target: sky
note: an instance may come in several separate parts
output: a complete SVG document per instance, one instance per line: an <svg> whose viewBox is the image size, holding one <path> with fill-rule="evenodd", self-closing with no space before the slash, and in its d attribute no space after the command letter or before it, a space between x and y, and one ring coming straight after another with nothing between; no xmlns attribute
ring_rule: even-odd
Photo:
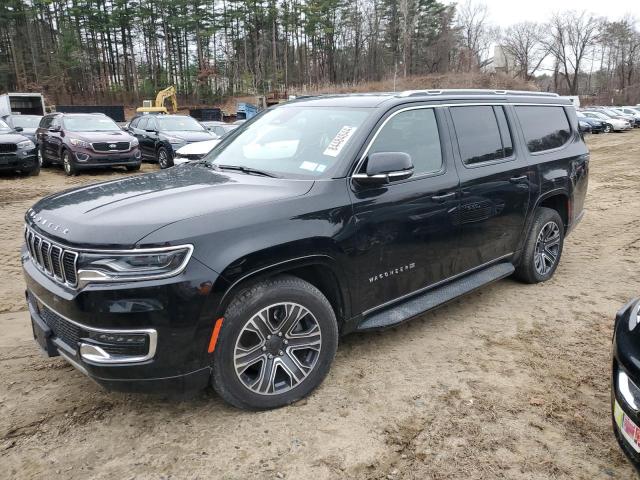
<svg viewBox="0 0 640 480"><path fill-rule="evenodd" d="M534 21L539 22L546 21L553 12L567 10L585 10L599 16L606 17L610 20L618 19L627 14L634 16L640 21L640 0L477 0L477 3L485 3L489 10L491 22L496 25L502 27L525 21ZM457 3L463 3L464 0L458 0ZM450 0L444 3L452 3Z"/></svg>

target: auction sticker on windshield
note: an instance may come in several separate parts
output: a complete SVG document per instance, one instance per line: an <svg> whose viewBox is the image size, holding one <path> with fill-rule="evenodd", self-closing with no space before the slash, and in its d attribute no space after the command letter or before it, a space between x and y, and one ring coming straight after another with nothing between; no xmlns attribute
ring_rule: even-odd
<svg viewBox="0 0 640 480"><path fill-rule="evenodd" d="M337 134L334 138L326 148L322 154L333 157L337 157L340 153L340 152L346 144L356 130L356 127L348 126L344 126Z"/></svg>
<svg viewBox="0 0 640 480"><path fill-rule="evenodd" d="M640 429L624 412L616 400L614 406L614 418L619 430L625 439L635 451L640 453Z"/></svg>

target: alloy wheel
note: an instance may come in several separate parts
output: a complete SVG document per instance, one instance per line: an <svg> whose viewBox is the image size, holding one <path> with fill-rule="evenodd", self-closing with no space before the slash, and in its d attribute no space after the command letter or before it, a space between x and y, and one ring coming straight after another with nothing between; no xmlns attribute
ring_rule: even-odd
<svg viewBox="0 0 640 480"><path fill-rule="evenodd" d="M560 249L560 229L556 222L550 221L543 226L537 238L534 254L534 262L535 268L538 274L544 276L548 274L553 268L558 260Z"/></svg>
<svg viewBox="0 0 640 480"><path fill-rule="evenodd" d="M164 169L168 167L168 155L166 151L162 148L158 153L158 162L161 168Z"/></svg>
<svg viewBox="0 0 640 480"><path fill-rule="evenodd" d="M43 162L42 153L40 148L38 148L37 152L37 156L38 162L40 167L42 167Z"/></svg>
<svg viewBox="0 0 640 480"><path fill-rule="evenodd" d="M63 158L63 166L66 173L69 174L71 173L71 166L69 156L69 154L65 152Z"/></svg>
<svg viewBox="0 0 640 480"><path fill-rule="evenodd" d="M234 350L234 369L239 380L248 390L261 395L272 395L285 393L300 384L315 368L322 346L322 336L317 319L307 308L295 303L277 303L264 308L254 315L245 325L238 336Z"/></svg>

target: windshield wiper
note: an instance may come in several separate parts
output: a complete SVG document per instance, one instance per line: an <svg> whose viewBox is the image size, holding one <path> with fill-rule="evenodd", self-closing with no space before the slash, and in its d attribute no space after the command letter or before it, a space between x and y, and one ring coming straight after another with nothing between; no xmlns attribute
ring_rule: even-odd
<svg viewBox="0 0 640 480"><path fill-rule="evenodd" d="M223 169L239 171L243 173L248 174L258 175L275 178L278 178L278 176L272 173L265 171L243 166L231 165L221 165L217 164L218 169L225 170Z"/></svg>

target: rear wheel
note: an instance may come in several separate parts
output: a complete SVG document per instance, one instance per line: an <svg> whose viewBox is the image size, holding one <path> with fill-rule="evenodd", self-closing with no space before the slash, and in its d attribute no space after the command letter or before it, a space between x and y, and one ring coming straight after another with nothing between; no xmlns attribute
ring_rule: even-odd
<svg viewBox="0 0 640 480"><path fill-rule="evenodd" d="M165 169L173 166L173 160L167 149L164 147L159 147L157 155L158 163L161 169Z"/></svg>
<svg viewBox="0 0 640 480"><path fill-rule="evenodd" d="M78 171L77 166L76 168L75 162L72 158L70 153L68 150L64 150L62 154L62 161L64 170L67 176L77 175Z"/></svg>
<svg viewBox="0 0 640 480"><path fill-rule="evenodd" d="M610 124L606 124L604 127L603 132L606 133L610 133L612 130L612 126Z"/></svg>
<svg viewBox="0 0 640 480"><path fill-rule="evenodd" d="M545 281L552 277L559 263L562 252L564 239L564 224L557 211L549 208L542 207L538 209L524 247L520 263L516 269L515 276L526 283L537 283Z"/></svg>
<svg viewBox="0 0 640 480"><path fill-rule="evenodd" d="M283 276L257 284L239 293L233 300L227 309L214 351L212 382L214 388L224 400L239 408L252 409L270 409L290 404L306 396L320 384L328 372L336 352L338 339L337 322L331 305L321 292L312 285L296 277Z"/></svg>

